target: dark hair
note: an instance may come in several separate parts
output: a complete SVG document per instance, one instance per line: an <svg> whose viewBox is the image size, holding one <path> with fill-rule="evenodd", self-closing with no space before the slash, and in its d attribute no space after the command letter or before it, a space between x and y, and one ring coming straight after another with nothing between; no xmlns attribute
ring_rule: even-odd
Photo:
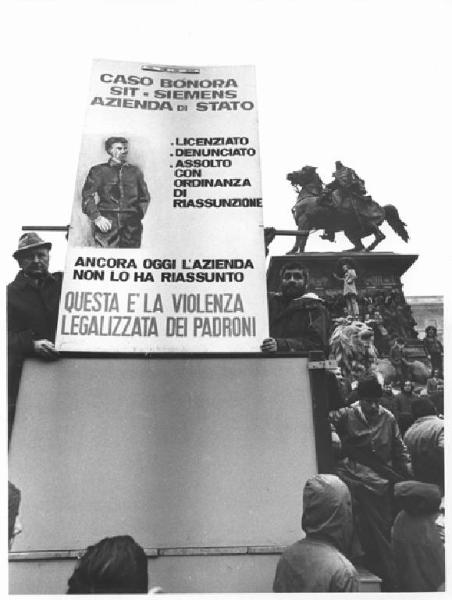
<svg viewBox="0 0 452 600"><path fill-rule="evenodd" d="M430 325L425 328L425 332L427 335L429 331L433 331L434 334L437 335L437 328L435 326L431 325Z"/></svg>
<svg viewBox="0 0 452 600"><path fill-rule="evenodd" d="M108 153L112 145L116 143L128 144L128 140L126 138L122 137L109 137L105 142L105 149L107 153Z"/></svg>
<svg viewBox="0 0 452 600"><path fill-rule="evenodd" d="M338 261L337 265L341 268L345 265L352 269L356 269L356 265L354 260L350 258L343 258Z"/></svg>
<svg viewBox="0 0 452 600"><path fill-rule="evenodd" d="M432 415L436 415L437 413L436 409L432 401L427 397L421 397L414 399L411 405L411 411L414 418L415 419L426 416Z"/></svg>
<svg viewBox="0 0 452 600"><path fill-rule="evenodd" d="M302 272L307 286L309 275L309 274L308 270L304 267L302 263L293 261L295 262L288 262L284 264L281 268L279 273L280 277L281 279L286 271L289 270L298 270Z"/></svg>
<svg viewBox="0 0 452 600"><path fill-rule="evenodd" d="M18 515L21 497L21 492L15 485L8 481L8 539L10 542L14 534L14 528L16 519Z"/></svg>
<svg viewBox="0 0 452 600"><path fill-rule="evenodd" d="M357 392L359 398L372 399L377 399L381 397L383 392L381 385L378 380L376 376L372 373L366 373L360 377L358 381Z"/></svg>
<svg viewBox="0 0 452 600"><path fill-rule="evenodd" d="M147 559L142 547L135 542L131 536L127 535L101 539L97 544L88 547L85 553L78 563L68 582L68 594L115 593L148 593L148 583Z"/></svg>

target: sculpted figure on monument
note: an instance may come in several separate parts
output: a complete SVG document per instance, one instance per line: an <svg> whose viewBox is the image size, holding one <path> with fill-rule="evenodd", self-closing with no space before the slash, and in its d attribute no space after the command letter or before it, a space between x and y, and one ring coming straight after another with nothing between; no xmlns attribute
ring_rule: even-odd
<svg viewBox="0 0 452 600"><path fill-rule="evenodd" d="M336 170L332 173L333 181L325 186L325 190L321 202L326 206L330 206L339 217L342 211L346 211L352 207L359 217L364 211L364 203L368 204L371 200L371 196L366 196L365 182L356 173L353 169L344 166L339 160L335 162ZM325 228L325 232L321 237L332 242L335 242L335 230L333 226L332 228Z"/></svg>
<svg viewBox="0 0 452 600"><path fill-rule="evenodd" d="M342 318L335 319L335 326L329 340L330 359L336 360L345 379L350 382L365 370L374 372L387 383L408 380L425 385L430 370L419 360L409 360L402 350L403 346L403 340L397 346L397 350L391 353L391 357L380 357L375 345L374 332L369 322L364 323L349 316Z"/></svg>
<svg viewBox="0 0 452 600"><path fill-rule="evenodd" d="M406 243L409 238L404 222L400 218L396 207L392 205L381 206L367 195L364 181L350 168L337 161L332 182L325 186L316 171L316 167L308 166L288 174L287 178L297 192L297 201L292 210L293 215L299 231L302 235L297 236L295 244L288 254L303 253L310 231L324 229L323 238L334 242L336 232L342 231L353 245L352 251L372 251L385 237L379 227L385 220ZM363 247L362 238L374 234L374 241L367 247Z"/></svg>
<svg viewBox="0 0 452 600"><path fill-rule="evenodd" d="M345 301L348 314L357 318L359 317L359 308L357 300L357 294L356 283L357 275L353 262L348 259L340 262L340 267L342 274L332 273L333 277L343 283L343 294Z"/></svg>

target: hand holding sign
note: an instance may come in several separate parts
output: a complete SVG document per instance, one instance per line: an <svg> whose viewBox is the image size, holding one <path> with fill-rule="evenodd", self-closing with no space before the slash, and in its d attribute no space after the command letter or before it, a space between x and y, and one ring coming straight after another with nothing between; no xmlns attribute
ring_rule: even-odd
<svg viewBox="0 0 452 600"><path fill-rule="evenodd" d="M262 352L273 353L277 352L277 343L275 339L273 338L268 338L264 339L261 346L261 350Z"/></svg>
<svg viewBox="0 0 452 600"><path fill-rule="evenodd" d="M39 340L35 340L33 343L34 349L34 353L41 358L48 360L55 360L58 358L59 354L52 342L46 339Z"/></svg>

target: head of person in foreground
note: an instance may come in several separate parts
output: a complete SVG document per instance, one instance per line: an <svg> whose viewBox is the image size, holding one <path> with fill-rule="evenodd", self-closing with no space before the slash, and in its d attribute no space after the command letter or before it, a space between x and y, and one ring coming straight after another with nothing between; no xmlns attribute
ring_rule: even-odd
<svg viewBox="0 0 452 600"><path fill-rule="evenodd" d="M67 594L121 594L148 593L148 582L147 559L143 548L128 535L105 538L96 544L88 547L85 553L79 561L73 573L68 582Z"/></svg>

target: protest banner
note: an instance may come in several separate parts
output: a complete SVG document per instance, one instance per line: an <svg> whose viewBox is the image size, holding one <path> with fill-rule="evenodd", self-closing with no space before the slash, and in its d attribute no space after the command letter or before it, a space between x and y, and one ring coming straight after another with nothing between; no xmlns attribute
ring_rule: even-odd
<svg viewBox="0 0 452 600"><path fill-rule="evenodd" d="M256 96L254 67L165 67L99 59L93 63L89 100L78 168L56 342L57 348L63 351L116 352L256 352L268 331Z"/></svg>

